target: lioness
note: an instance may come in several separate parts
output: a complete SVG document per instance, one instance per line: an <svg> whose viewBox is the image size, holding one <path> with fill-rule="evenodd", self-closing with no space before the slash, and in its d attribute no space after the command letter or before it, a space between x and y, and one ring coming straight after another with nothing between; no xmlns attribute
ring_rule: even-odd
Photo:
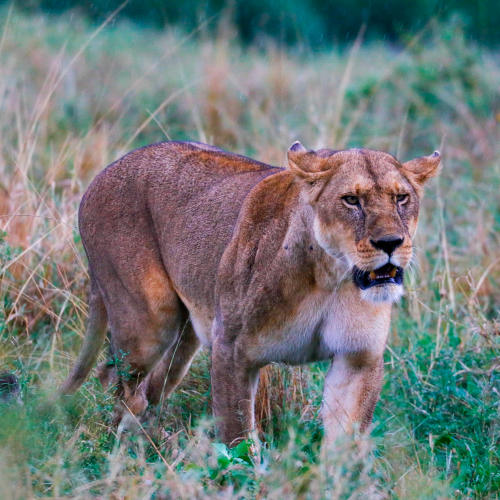
<svg viewBox="0 0 500 500"><path fill-rule="evenodd" d="M254 428L254 400L260 367L272 362L296 364L329 359L333 362L326 378L322 411L327 442L358 424L362 430L369 426L382 383L383 355L390 324L391 304L403 294L403 273L411 258L423 183L437 172L440 159L439 152L403 163L388 153L364 149L307 151L298 141L288 150L288 168L274 167L197 142L163 142L132 151L100 172L85 193L79 209L79 226L88 261L91 285L89 321L82 351L62 390L67 394L76 390L87 376L105 338L109 323L113 353L123 353L131 373L119 380L120 397L127 409L137 415L170 393L182 379L200 345L211 346L213 409L222 441L232 445Z"/></svg>

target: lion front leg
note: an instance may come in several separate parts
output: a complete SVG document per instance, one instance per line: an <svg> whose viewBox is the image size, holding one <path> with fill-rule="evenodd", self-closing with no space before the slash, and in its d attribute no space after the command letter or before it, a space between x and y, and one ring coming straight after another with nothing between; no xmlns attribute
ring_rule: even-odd
<svg viewBox="0 0 500 500"><path fill-rule="evenodd" d="M212 362L211 375L213 410L217 423L218 432L221 440L229 446L233 446L246 437L254 430L254 403L258 380L258 368L249 365L244 358L238 355L238 350L234 342L217 338L212 347Z"/></svg>
<svg viewBox="0 0 500 500"><path fill-rule="evenodd" d="M340 435L352 432L353 428L358 424L361 431L367 430L372 420L373 412L381 390L383 375L383 360L382 355L360 354L339 355L335 357L330 368L325 381L322 409L322 414L325 431L325 440L327 444L333 444Z"/></svg>

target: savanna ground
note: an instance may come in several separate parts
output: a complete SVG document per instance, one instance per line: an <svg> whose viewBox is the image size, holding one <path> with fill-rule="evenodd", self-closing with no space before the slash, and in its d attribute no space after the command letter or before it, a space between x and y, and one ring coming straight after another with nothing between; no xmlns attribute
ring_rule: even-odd
<svg viewBox="0 0 500 500"><path fill-rule="evenodd" d="M498 498L500 486L498 407L499 396L500 212L500 55L465 41L459 22L437 25L430 22L420 35L397 47L370 41L313 53L307 47L282 49L271 43L261 48L243 47L233 40L231 26L222 20L216 37L207 35L203 23L195 34L173 29L159 32L121 23L97 27L77 17L26 16L3 8L0 44L0 371L12 371L20 378L23 403L0 406L0 498L9 499L40 497L101 498L382 498ZM76 209L87 184L100 169L132 148L165 139L188 139L208 142L271 163L284 165L286 147L298 138L308 147L326 146L338 148L358 146L387 150L404 160L440 149L443 155L442 175L430 183L423 206L413 269L406 278L407 294L395 309L387 353L385 382L370 438L349 438L330 454L320 450L322 431L319 414L325 363L296 368L274 366L263 373L258 409L264 446L261 464L252 463L245 442L233 451L214 441L207 352L200 354L179 390L158 412L157 423L134 434L120 434L111 426L112 390L104 390L93 376L75 396L56 403L50 398L73 364L84 332L88 275L76 224Z"/></svg>

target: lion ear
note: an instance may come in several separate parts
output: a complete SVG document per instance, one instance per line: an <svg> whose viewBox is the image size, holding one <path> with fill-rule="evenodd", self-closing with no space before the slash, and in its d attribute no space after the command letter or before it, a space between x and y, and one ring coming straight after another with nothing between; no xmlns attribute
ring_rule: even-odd
<svg viewBox="0 0 500 500"><path fill-rule="evenodd" d="M432 155L419 157L402 164L403 170L405 170L409 177L416 181L419 185L423 185L426 181L437 174L441 158L439 151L435 151Z"/></svg>
<svg viewBox="0 0 500 500"><path fill-rule="evenodd" d="M298 140L289 147L287 155L289 169L298 177L309 181L313 181L324 176L328 171L325 159L320 157L313 151L307 150Z"/></svg>

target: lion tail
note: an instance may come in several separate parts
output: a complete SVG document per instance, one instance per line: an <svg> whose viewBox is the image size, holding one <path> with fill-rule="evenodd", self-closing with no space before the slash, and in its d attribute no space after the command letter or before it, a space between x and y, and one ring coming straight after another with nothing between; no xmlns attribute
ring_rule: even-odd
<svg viewBox="0 0 500 500"><path fill-rule="evenodd" d="M95 281L91 280L91 290L89 300L89 314L87 326L82 347L74 367L70 374L59 390L61 394L72 394L80 387L87 377L96 360L105 338L107 330L107 314L103 299Z"/></svg>

